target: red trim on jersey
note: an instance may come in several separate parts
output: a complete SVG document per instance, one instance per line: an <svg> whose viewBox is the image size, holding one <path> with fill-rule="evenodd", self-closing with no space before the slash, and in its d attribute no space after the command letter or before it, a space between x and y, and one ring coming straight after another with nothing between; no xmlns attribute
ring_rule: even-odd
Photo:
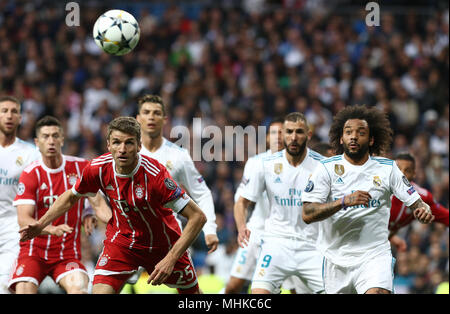
<svg viewBox="0 0 450 314"><path fill-rule="evenodd" d="M75 192L83 195L94 193L101 189L107 197L113 211L112 218L108 223L106 233L106 240L130 248L142 248L151 250L155 248L170 248L180 236L181 230L175 218L173 210L164 205L178 197L184 195L184 191L175 183L164 166L154 159L138 154L138 163L135 169L128 175L120 175L115 172L115 164L110 152L95 158L84 170L82 176L77 182L74 187ZM169 184L168 179L174 184Z"/></svg>
<svg viewBox="0 0 450 314"><path fill-rule="evenodd" d="M23 190L19 191L13 203L15 206L23 204L36 204L34 218L37 220L43 216L58 197L72 186L81 175L83 168L88 165L88 160L70 156L63 156L63 164L57 169L50 169L45 166L41 160L35 162L29 165L23 172L19 180L19 184L23 185ZM83 208L84 199L80 199L72 208L63 215L52 222L52 225L67 224L75 229L71 233L67 233L60 237L48 235L42 235L25 242L20 242L21 255L25 252L29 256L37 256L47 260L61 260L69 258L81 259L81 242L80 238L81 226L81 212Z"/></svg>

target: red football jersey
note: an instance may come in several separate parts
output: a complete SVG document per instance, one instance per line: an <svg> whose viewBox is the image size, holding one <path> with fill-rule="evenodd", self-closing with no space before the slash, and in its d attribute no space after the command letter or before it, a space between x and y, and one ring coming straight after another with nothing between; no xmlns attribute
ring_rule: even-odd
<svg viewBox="0 0 450 314"><path fill-rule="evenodd" d="M389 231L396 231L412 222L415 219L412 210L409 208L402 202L394 196L392 196L391 203L391 207L389 225ZM435 201L432 194L427 190L419 186L413 182L410 182L414 188L419 194L423 201L429 205L433 215L435 216L434 222L439 222L449 226L449 210L440 204Z"/></svg>
<svg viewBox="0 0 450 314"><path fill-rule="evenodd" d="M35 216L33 217L37 220L41 218L55 201L57 197L72 187L81 175L84 168L89 163L86 159L63 155L63 161L61 166L56 169L51 169L45 166L42 159L35 161L25 168L20 177L18 187L18 192L13 203L14 206L25 204L31 204L36 205ZM21 254L28 254L28 256L40 256L46 260L53 259L63 259L70 258L81 259L80 240L81 221L84 199L80 199L72 208L63 215L52 222L53 225L66 224L74 228L73 233L67 233L60 237L49 235L42 235L28 241L20 242L20 246Z"/></svg>
<svg viewBox="0 0 450 314"><path fill-rule="evenodd" d="M130 248L142 248L151 250L155 248L169 249L179 237L181 233L181 229L174 216L174 212L180 212L186 205L190 199L172 178L166 168L154 159L138 154L138 163L134 170L128 175L123 175L116 173L114 160L110 152L95 159L85 168L81 177L72 188L73 193L77 195L90 195L101 189L107 197L113 212L112 217L108 223L106 231L106 240Z"/></svg>

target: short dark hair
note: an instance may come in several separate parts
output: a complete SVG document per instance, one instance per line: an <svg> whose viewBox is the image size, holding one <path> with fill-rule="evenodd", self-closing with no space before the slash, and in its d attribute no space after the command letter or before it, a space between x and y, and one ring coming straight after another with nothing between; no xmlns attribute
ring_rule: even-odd
<svg viewBox="0 0 450 314"><path fill-rule="evenodd" d="M119 117L110 122L108 126L107 139L109 140L111 133L116 130L124 133L132 135L136 137L138 143L140 142L141 138L141 129L139 124L135 118L126 116L127 117Z"/></svg>
<svg viewBox="0 0 450 314"><path fill-rule="evenodd" d="M36 122L35 129L35 131L37 136L39 132L42 127L47 126L56 126L60 128L61 132L63 132L63 130L61 122L56 118L52 116L46 115L48 116L45 116Z"/></svg>
<svg viewBox="0 0 450 314"><path fill-rule="evenodd" d="M297 112L291 112L284 117L284 122L288 121L293 122L303 121L306 126L308 130L310 127L305 115L303 113Z"/></svg>
<svg viewBox="0 0 450 314"><path fill-rule="evenodd" d="M357 119L364 120L368 123L369 129L369 136L374 139L373 145L369 147L369 154L374 155L382 156L390 151L391 145L393 138L393 132L386 114L375 107L370 108L364 105L356 105L354 106L348 106L339 111L334 118L329 131L329 141L336 154L342 154L344 150L342 145L340 144L340 140L343 134L343 129L346 122L351 119Z"/></svg>
<svg viewBox="0 0 450 314"><path fill-rule="evenodd" d="M415 164L415 159L411 154L407 152L402 152L404 153L400 153L395 156L394 160L404 160L409 161L413 163L414 166Z"/></svg>
<svg viewBox="0 0 450 314"><path fill-rule="evenodd" d="M270 131L270 127L275 124L278 123L283 124L284 122L284 118L282 117L276 117L272 119L269 124L266 130L266 132L268 135Z"/></svg>
<svg viewBox="0 0 450 314"><path fill-rule="evenodd" d="M0 97L0 103L4 102L9 101L13 102L19 105L19 107L21 107L21 103L18 98L15 97L10 95L3 95L1 96Z"/></svg>
<svg viewBox="0 0 450 314"><path fill-rule="evenodd" d="M139 113L144 103L156 103L161 105L164 117L166 114L165 105L163 100L160 96L156 95L148 94L146 94L144 95L138 99L138 113Z"/></svg>

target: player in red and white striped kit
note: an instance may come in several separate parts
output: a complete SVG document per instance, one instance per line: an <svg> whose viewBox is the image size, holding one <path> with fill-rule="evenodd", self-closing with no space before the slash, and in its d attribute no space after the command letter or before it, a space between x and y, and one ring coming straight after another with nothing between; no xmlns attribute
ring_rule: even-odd
<svg viewBox="0 0 450 314"><path fill-rule="evenodd" d="M140 127L136 119L129 117L120 117L110 122L107 139L109 153L96 158L84 169L83 173L71 190L65 192L38 222L20 230L22 239L32 238L52 221L66 212L80 197L93 194L100 190L107 196L113 212L112 219L108 222L103 251L98 260L94 276L93 293L118 293L125 282L141 265L150 273L149 282L155 285L164 284L177 288L180 293L199 293L196 274L187 249L198 235L206 221L206 217L200 209L173 180L165 167L155 160L139 154L141 134ZM173 213L179 213L189 219L182 233Z"/></svg>
<svg viewBox="0 0 450 314"><path fill-rule="evenodd" d="M48 274L69 293L86 293L89 280L85 267L81 262L81 227L84 223L85 231L89 234L95 224L95 219L93 215L86 215L84 211L84 197L74 204L65 214L43 230L42 234L28 241L20 242L20 253L9 286L10 290L19 293L37 293L38 286ZM13 203L17 208L19 225L22 227L34 222L44 215L59 196L74 185L76 181L81 175L84 168L89 162L85 159L63 155L61 149L64 140L62 128L60 122L54 117L46 116L36 123L36 143L41 153L41 158L28 165L21 174L19 181L17 194ZM97 201L102 202L107 206L105 201L99 196Z"/></svg>
<svg viewBox="0 0 450 314"><path fill-rule="evenodd" d="M429 205L432 213L435 217L434 222L442 223L448 227L449 225L449 210L441 204L438 203L434 198L431 192L413 182L415 175L415 159L411 154L407 153L396 155L395 160L399 168L410 183L412 188L417 191L423 201ZM398 230L410 224L414 220L413 211L402 202L394 196L391 198L391 207L389 225L389 237L391 245L395 246L397 250L404 251L407 247L405 240L395 234L399 231Z"/></svg>

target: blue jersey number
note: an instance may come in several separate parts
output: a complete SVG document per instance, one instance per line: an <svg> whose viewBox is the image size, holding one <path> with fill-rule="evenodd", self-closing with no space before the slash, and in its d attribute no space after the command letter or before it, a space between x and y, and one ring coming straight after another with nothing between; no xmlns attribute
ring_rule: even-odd
<svg viewBox="0 0 450 314"><path fill-rule="evenodd" d="M268 267L272 258L271 255L265 255L263 259L264 264L263 262L261 265L261 267L266 268Z"/></svg>

